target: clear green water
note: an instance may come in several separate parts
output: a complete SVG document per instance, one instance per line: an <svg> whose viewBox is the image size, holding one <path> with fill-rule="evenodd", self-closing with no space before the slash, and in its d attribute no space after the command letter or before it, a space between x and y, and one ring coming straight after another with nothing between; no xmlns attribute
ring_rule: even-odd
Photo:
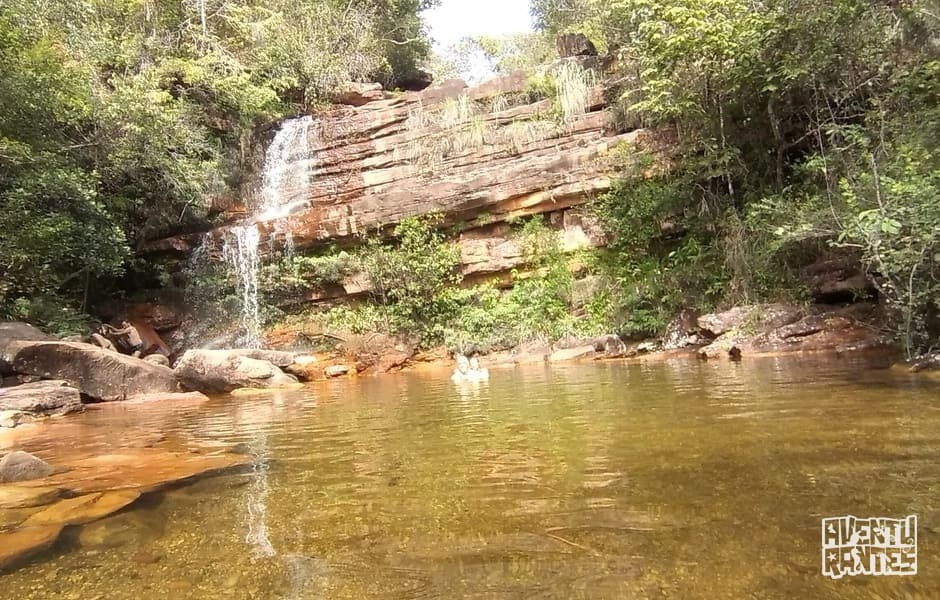
<svg viewBox="0 0 940 600"><path fill-rule="evenodd" d="M247 444L253 454L270 460L266 469L209 479L152 497L135 508L86 527L31 564L0 577L0 596L7 598L400 598L926 598L940 595L940 386L872 368L855 360L765 359L740 363L688 361L536 367L493 372L489 384L458 391L443 372L328 382L299 392L221 400L196 408L127 407L82 415L87 437L119 440L165 431L167 444ZM820 517L919 515L920 574L913 578L863 577L833 582L820 576Z"/></svg>

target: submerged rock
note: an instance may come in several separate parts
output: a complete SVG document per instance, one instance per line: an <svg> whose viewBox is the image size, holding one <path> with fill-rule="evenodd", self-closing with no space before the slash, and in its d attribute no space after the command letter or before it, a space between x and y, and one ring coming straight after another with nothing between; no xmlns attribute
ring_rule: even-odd
<svg viewBox="0 0 940 600"><path fill-rule="evenodd" d="M176 367L176 372L183 385L189 389L206 393L225 393L242 388L276 388L298 383L297 379L287 374L270 362L248 357L241 351L213 350L189 350L182 356Z"/></svg>
<svg viewBox="0 0 940 600"><path fill-rule="evenodd" d="M200 392L178 392L176 393L166 393L142 394L129 397L126 402L135 404L138 403L163 402L191 402L195 403L208 401L209 397Z"/></svg>
<svg viewBox="0 0 940 600"><path fill-rule="evenodd" d="M141 494L136 490L119 490L89 494L73 498L60 500L28 518L22 526L42 526L59 524L64 525L80 525L102 518L120 510L138 499Z"/></svg>
<svg viewBox="0 0 940 600"><path fill-rule="evenodd" d="M36 507L43 506L55 501L61 497L63 491L59 488L51 487L40 487L9 485L2 485L0 488L0 509L12 509Z"/></svg>
<svg viewBox="0 0 940 600"><path fill-rule="evenodd" d="M52 545L58 538L63 528L61 525L51 525L49 526L20 528L9 532L0 532L0 570L6 569L17 564Z"/></svg>
<svg viewBox="0 0 940 600"><path fill-rule="evenodd" d="M14 451L0 459L0 483L27 481L47 477L56 471L53 467L41 459L23 451Z"/></svg>
<svg viewBox="0 0 940 600"><path fill-rule="evenodd" d="M50 379L63 380L90 398L101 401L123 400L135 394L178 391L178 383L172 370L141 359L112 352L90 344L57 342L19 341L7 345L4 357L15 372Z"/></svg>
<svg viewBox="0 0 940 600"><path fill-rule="evenodd" d="M199 454L191 452L174 452L158 448L123 448L114 453L73 460L63 460L62 465L67 470L54 474L34 483L38 485L58 487L78 495L119 490L135 490L142 494L158 490L168 485L198 477L217 473L251 463L252 457L228 453L212 454ZM26 482L26 486L35 485Z"/></svg>

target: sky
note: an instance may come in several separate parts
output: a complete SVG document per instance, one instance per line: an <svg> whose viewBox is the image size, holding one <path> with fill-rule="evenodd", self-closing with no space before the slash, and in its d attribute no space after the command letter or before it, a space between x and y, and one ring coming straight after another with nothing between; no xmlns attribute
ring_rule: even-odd
<svg viewBox="0 0 940 600"><path fill-rule="evenodd" d="M441 5L424 13L424 17L437 48L444 49L466 36L483 34L496 36L530 31L532 27L528 0L443 0Z"/></svg>

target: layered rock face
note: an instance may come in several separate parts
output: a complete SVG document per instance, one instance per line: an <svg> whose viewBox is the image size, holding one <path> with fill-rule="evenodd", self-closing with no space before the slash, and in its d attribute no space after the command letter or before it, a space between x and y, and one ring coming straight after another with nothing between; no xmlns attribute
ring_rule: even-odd
<svg viewBox="0 0 940 600"><path fill-rule="evenodd" d="M375 90L355 95L350 104L319 114L307 133L309 153L290 157L287 167L301 176L291 178L305 184L280 191L288 202L278 216L258 218L262 249L289 229L297 249L328 243L355 244L361 234L388 231L404 219L434 212L444 214L443 226L460 225L464 232L460 240L467 275L505 271L519 265L523 259L500 223L529 215L551 213L553 226L564 233L568 246L600 245L604 240L576 209L612 186L610 156L615 149L622 166L623 157L667 147L662 135L643 130L619 132L613 127L601 87L587 88L582 108L566 116L552 99L535 100L527 89L526 77L521 73L500 77L473 88L456 79L420 92L378 98ZM218 250L228 228L222 227L204 235L181 236L151 243L147 250L187 252L203 242ZM228 214L232 223L245 212Z"/></svg>

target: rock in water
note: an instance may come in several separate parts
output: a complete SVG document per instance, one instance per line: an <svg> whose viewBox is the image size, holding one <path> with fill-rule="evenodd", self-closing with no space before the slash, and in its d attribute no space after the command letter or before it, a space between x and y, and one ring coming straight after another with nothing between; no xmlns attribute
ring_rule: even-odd
<svg viewBox="0 0 940 600"><path fill-rule="evenodd" d="M165 393L178 391L178 384L173 370L140 359L111 352L90 344L57 342L17 341L7 345L3 357L16 373L39 376L48 379L64 380L87 396L99 401L114 401L123 400L130 396L145 393Z"/></svg>
<svg viewBox="0 0 940 600"><path fill-rule="evenodd" d="M34 514L24 522L24 526L67 525L81 525L102 518L119 510L130 504L139 498L140 492L136 490L118 490L114 491L94 493L62 500Z"/></svg>
<svg viewBox="0 0 940 600"><path fill-rule="evenodd" d="M30 413L34 415L55 415L81 411L82 407L79 391L61 380L54 380L23 384L9 388L0 388L0 412L11 411Z"/></svg>
<svg viewBox="0 0 940 600"><path fill-rule="evenodd" d="M58 538L63 528L60 524L50 526L21 528L13 531L0 533L0 570L6 569L48 547Z"/></svg>
<svg viewBox="0 0 940 600"><path fill-rule="evenodd" d="M14 451L0 459L0 483L24 481L43 478L48 476L55 472L54 468L44 461L26 452L20 451Z"/></svg>
<svg viewBox="0 0 940 600"><path fill-rule="evenodd" d="M185 353L176 366L176 372L183 385L192 390L208 393L227 393L240 388L276 388L298 383L295 377L288 375L272 363L243 356L242 351L210 350L190 350Z"/></svg>
<svg viewBox="0 0 940 600"><path fill-rule="evenodd" d="M343 376L348 374L351 370L350 366L344 365L332 365L324 368L324 375L329 378L334 378Z"/></svg>

